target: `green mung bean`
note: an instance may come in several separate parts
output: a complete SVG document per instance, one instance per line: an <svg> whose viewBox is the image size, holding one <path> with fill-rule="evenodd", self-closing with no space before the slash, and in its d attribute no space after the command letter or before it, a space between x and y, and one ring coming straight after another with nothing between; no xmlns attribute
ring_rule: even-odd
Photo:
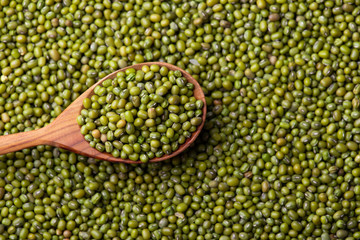
<svg viewBox="0 0 360 240"><path fill-rule="evenodd" d="M181 94L182 89L188 89L186 93L192 93L193 85L185 84L186 80L182 76L181 71L171 71L164 67L160 67L157 65L150 65L136 71L137 76L144 76L144 78L135 76L135 70L131 68L126 70L124 76L114 78L113 80L108 79L103 82L101 86L95 88L94 95L89 98L85 98L83 102L84 108L90 113L82 114L78 121L87 141L98 150L113 154L112 156L128 158L135 161L141 160L146 161L164 154L171 154L173 151L170 145L174 143L183 144L185 139L190 138L192 134L202 122L201 113L204 104L192 96L184 98L182 102L180 100L184 95L172 95L169 91L172 85L166 77L161 82L153 79L159 72L164 77L171 76L175 76L183 83L179 88L179 94ZM176 142L180 137L174 138L174 130L164 124L169 120L173 123L182 123L182 128L185 132L179 133L186 138L180 138L181 143ZM141 93L142 97L146 96L153 101L146 105L136 104L131 104ZM114 94L114 88L109 85L121 81L123 77L125 78L127 85L119 86ZM200 111L197 116L188 121L188 115L193 116L188 111L196 108ZM148 142L151 146L150 153L147 146L141 147L140 143ZM117 107L120 100L127 102L123 108ZM146 137L141 132L151 130L151 133ZM113 101L117 106L106 108L113 105ZM87 132L91 131L91 137ZM168 104L170 100L172 104Z"/></svg>

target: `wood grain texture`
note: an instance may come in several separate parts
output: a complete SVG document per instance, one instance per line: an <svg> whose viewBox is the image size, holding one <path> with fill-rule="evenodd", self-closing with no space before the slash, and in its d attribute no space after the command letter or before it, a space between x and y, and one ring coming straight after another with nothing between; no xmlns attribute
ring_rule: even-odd
<svg viewBox="0 0 360 240"><path fill-rule="evenodd" d="M184 144L180 145L178 150L169 155L165 155L159 158L153 158L148 162L159 162L174 157L185 150L193 143L200 133L204 125L207 111L206 106L205 97L200 85L198 83L190 74L175 66L167 63L159 62L147 62L126 67L112 73L102 79L92 86L82 94L59 115L56 119L46 126L40 129L36 130L8 135L0 136L0 154L4 154L39 145L49 145L69 150L76 153L93 158L115 162L132 163L143 163L140 161L134 161L127 159L115 158L110 154L100 152L91 147L80 132L80 127L77 123L76 119L82 108L82 102L86 97L90 97L93 93L93 89L107 79L111 79L115 78L118 72L131 68L138 70L142 68L142 66L155 64L166 67L171 70L180 70L187 81L194 84L194 97L203 101L204 103L202 119L202 123L192 135Z"/></svg>

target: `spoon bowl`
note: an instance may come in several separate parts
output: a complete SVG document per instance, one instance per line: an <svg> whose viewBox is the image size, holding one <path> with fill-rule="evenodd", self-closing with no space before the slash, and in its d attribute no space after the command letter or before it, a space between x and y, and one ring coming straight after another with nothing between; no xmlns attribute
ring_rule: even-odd
<svg viewBox="0 0 360 240"><path fill-rule="evenodd" d="M206 116L206 106L205 97L200 85L190 74L180 68L170 64L161 62L148 62L146 63L142 63L123 68L108 75L93 85L82 94L72 103L56 118L48 125L40 129L24 132L0 136L0 154L4 154L39 145L49 145L69 150L78 154L98 159L115 162L130 163L143 163L140 161L135 161L128 159L124 159L113 157L110 153L101 152L90 146L80 131L80 127L76 120L79 115L83 107L83 100L92 96L94 88L99 85L104 81L108 79L114 79L119 71L124 71L129 68L133 68L139 70L145 65L149 66L155 64L166 67L170 70L174 71L179 70L189 83L194 84L194 97L204 102L202 118L202 122L192 134L177 150L168 155L164 155L161 157L152 158L149 162L157 162L169 159L179 154L189 147L193 143L200 133L204 125Z"/></svg>

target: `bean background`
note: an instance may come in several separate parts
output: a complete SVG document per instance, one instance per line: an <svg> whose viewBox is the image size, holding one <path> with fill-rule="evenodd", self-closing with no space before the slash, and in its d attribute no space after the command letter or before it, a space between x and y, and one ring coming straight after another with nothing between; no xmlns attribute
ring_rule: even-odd
<svg viewBox="0 0 360 240"><path fill-rule="evenodd" d="M360 37L360 0L200 0L180 1L140 0L120 1L0 0L0 134L4 135L41 128L50 122L86 89L111 72L129 65L146 61L163 61L179 66L193 75L203 87L208 107L207 119L203 132L192 148L180 156L165 162L132 166L100 161L48 146L40 146L0 156L0 239L162 239L198 239L242 240L253 239L320 239L360 239L360 157L359 153L360 133L360 76L359 59Z"/></svg>

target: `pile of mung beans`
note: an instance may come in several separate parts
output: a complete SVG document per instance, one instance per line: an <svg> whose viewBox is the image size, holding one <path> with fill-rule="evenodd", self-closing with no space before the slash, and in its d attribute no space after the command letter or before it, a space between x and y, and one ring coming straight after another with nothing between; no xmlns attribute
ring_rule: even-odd
<svg viewBox="0 0 360 240"><path fill-rule="evenodd" d="M91 146L99 151L108 153L117 158L128 159L145 163L154 158L172 154L189 139L202 123L204 101L194 97L194 84L190 83L182 74L180 70L173 71L154 63L149 66L145 65L138 70L131 68L118 72L114 79L107 79L94 88L94 94L83 100L83 108L77 118L81 133Z"/></svg>
<svg viewBox="0 0 360 240"><path fill-rule="evenodd" d="M48 124L84 91L109 73L132 64L150 61L161 61L176 65L190 73L202 85L208 108L204 129L194 145L184 153L164 162L138 165L130 165L100 161L48 146L40 146L0 156L0 239L59 240L119 239L194 240L267 240L360 240L360 69L359 61L360 39L360 0L181 0L165 1L157 0L101 1L59 0L0 0L0 134L4 135L41 128Z"/></svg>

